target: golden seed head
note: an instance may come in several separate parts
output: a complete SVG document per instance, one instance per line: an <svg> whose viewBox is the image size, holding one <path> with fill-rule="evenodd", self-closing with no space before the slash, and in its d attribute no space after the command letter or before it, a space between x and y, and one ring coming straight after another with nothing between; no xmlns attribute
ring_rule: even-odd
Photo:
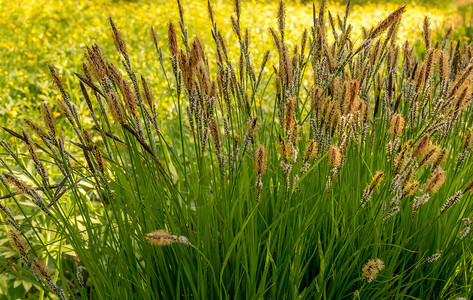
<svg viewBox="0 0 473 300"><path fill-rule="evenodd" d="M379 186L384 179L385 174L381 171L377 171L373 177L373 178L369 186L370 189L373 190Z"/></svg>
<svg viewBox="0 0 473 300"><path fill-rule="evenodd" d="M313 140L311 140L308 144L306 149L305 152L304 158L305 160L306 161L310 159L312 159L316 157L318 149L317 148L317 143Z"/></svg>
<svg viewBox="0 0 473 300"><path fill-rule="evenodd" d="M428 166L435 162L438 156L441 151L441 149L439 146L435 145L429 145L422 156L419 164L419 167L424 166Z"/></svg>
<svg viewBox="0 0 473 300"><path fill-rule="evenodd" d="M8 231L8 235L12 248L23 256L27 256L28 248L26 241L19 231L15 229L12 229Z"/></svg>
<svg viewBox="0 0 473 300"><path fill-rule="evenodd" d="M401 150L396 156L396 157L394 161L394 170L398 173L406 167L409 160L409 154L411 150L410 146L410 142L404 144Z"/></svg>
<svg viewBox="0 0 473 300"><path fill-rule="evenodd" d="M405 184L403 188L403 197L406 197L414 195L418 190L420 185L419 181L415 180L414 181L410 181Z"/></svg>
<svg viewBox="0 0 473 300"><path fill-rule="evenodd" d="M267 150L265 146L259 145L255 153L255 171L259 176L259 174L263 174L266 172L267 164Z"/></svg>
<svg viewBox="0 0 473 300"><path fill-rule="evenodd" d="M375 280L380 272L384 270L385 266L383 261L379 259L369 259L362 268L362 276L367 282L371 282Z"/></svg>
<svg viewBox="0 0 473 300"><path fill-rule="evenodd" d="M339 167L341 164L341 154L340 149L338 146L332 145L329 147L328 154L328 160L329 164L333 167Z"/></svg>
<svg viewBox="0 0 473 300"><path fill-rule="evenodd" d="M375 38L381 34L387 29L397 22L405 11L405 5L404 5L390 14L387 18L380 22L378 24L370 33L369 36L370 40Z"/></svg>
<svg viewBox="0 0 473 300"><path fill-rule="evenodd" d="M439 166L445 163L447 159L448 155L447 149L443 148L438 151L437 156L433 164L433 169L435 169Z"/></svg>
<svg viewBox="0 0 473 300"><path fill-rule="evenodd" d="M404 126L405 121L403 117L399 112L392 117L389 131L392 137L398 137L402 136L402 134Z"/></svg>
<svg viewBox="0 0 473 300"><path fill-rule="evenodd" d="M138 107L134 95L132 91L129 83L127 80L123 79L121 82L120 87L122 93L126 108L132 115L137 115L138 111Z"/></svg>
<svg viewBox="0 0 473 300"><path fill-rule="evenodd" d="M287 161L289 159L292 152L292 150L291 146L289 142L281 141L279 143L279 148L278 148L280 155L283 159L285 161Z"/></svg>
<svg viewBox="0 0 473 300"><path fill-rule="evenodd" d="M439 69L440 77L442 80L443 81L447 80L450 74L450 66L448 58L448 54L444 51L440 51L439 62Z"/></svg>
<svg viewBox="0 0 473 300"><path fill-rule="evenodd" d="M369 112L369 107L364 100L359 100L359 102L358 111L359 111L361 116L362 122L366 122L368 120Z"/></svg>
<svg viewBox="0 0 473 300"><path fill-rule="evenodd" d="M107 103L114 119L117 122L122 125L126 123L125 113L122 102L120 98L115 90L113 90L106 96Z"/></svg>
<svg viewBox="0 0 473 300"><path fill-rule="evenodd" d="M36 134L42 138L48 138L48 136L45 131L41 128L37 122L27 119L23 119L23 120L27 126L29 126Z"/></svg>
<svg viewBox="0 0 473 300"><path fill-rule="evenodd" d="M430 193L434 194L438 191L445 181L446 177L446 175L445 171L439 169L435 171L427 181L425 185L424 192L425 193Z"/></svg>
<svg viewBox="0 0 473 300"><path fill-rule="evenodd" d="M38 276L46 281L48 281L51 279L50 274L51 274L51 270L46 266L42 260L38 258L34 258L32 262L32 266L31 266L33 270Z"/></svg>
<svg viewBox="0 0 473 300"><path fill-rule="evenodd" d="M177 236L173 235L172 236L169 232L162 230L158 230L151 233L148 233L146 236L147 241L152 245L163 246L168 246L178 241L178 240Z"/></svg>

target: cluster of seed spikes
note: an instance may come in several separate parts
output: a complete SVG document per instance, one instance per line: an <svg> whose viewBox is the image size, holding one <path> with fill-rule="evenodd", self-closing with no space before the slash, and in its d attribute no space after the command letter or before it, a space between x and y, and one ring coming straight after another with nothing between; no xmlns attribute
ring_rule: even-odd
<svg viewBox="0 0 473 300"><path fill-rule="evenodd" d="M22 235L17 229L12 229L8 231L8 236L12 247L21 257L21 259L25 266L29 267L32 271L35 277L39 281L44 280L49 287L59 298L64 300L67 299L62 289L55 284L51 276L51 271L44 263L40 258L36 257L31 260L29 259L30 253L29 247L26 240Z"/></svg>
<svg viewBox="0 0 473 300"><path fill-rule="evenodd" d="M304 31L299 44L290 49L285 31L286 13L282 0L277 11L277 29L269 28L274 44L273 57L266 51L259 66L255 66L250 49L250 30L242 26L240 1L236 0L235 12L230 21L241 51L234 60L220 27L215 23L213 8L209 2L208 7L213 45L206 45L197 37L189 39L182 5L178 0L180 35L172 21L168 26L169 57L175 85L173 95L178 101L179 126L183 150L185 143L196 146L191 158L217 159L222 182L230 181L244 159L254 165L254 201L266 201L264 186L266 173L280 174L280 184L288 194L295 191L302 176L308 176L316 168L326 168L320 161L326 160L330 169L321 180L326 180L327 191L333 192L337 176L344 166L348 148L358 152L379 143L386 150L391 170L378 170L364 191L360 207L368 209L376 189L384 186L390 193L381 206L385 222L401 211L401 199L410 199L413 217L442 186L448 175L442 168L448 157L453 157L457 170L471 157L473 145L471 110L473 67L473 46L449 40L450 30L440 42L433 43L428 17L423 21L425 52L418 56L408 41L398 42L397 33L405 7L400 7L372 29L364 29L362 37L354 37L349 23L350 1L344 15L335 17L327 9L324 0L318 10L313 5L313 25ZM77 74L83 96L93 122L93 128L86 128L56 69L50 66L52 79L61 96L56 105L76 137L65 137L56 124L50 106L42 104L43 126L32 120L24 120L29 129L21 133L5 128L8 133L24 142L37 174L23 173L28 182L18 178L4 160L0 160L6 171L0 178L5 186L16 191L2 198L24 195L48 216L54 217L54 204L72 185L70 174L81 174L95 186L98 199L104 202L113 201L114 196L109 184L109 162L119 163L119 153L131 138L139 147L143 158L153 162L158 176L166 183L162 188L171 191L177 180L160 161L158 146L165 141L159 126L163 121L158 119L157 102L147 81L134 73L127 46L121 33L110 18L112 36L121 59L121 67L112 63L97 44L87 47L81 75ZM446 212L465 195L473 190L472 182L443 202L439 215ZM55 293L64 297L37 259L31 264L35 274L44 279ZM384 266L380 261L369 262L364 271L367 281L374 280ZM49 167L39 155L48 156L48 163L57 168L64 178L59 184L50 184ZM165 71L167 63L156 32L152 29L151 33L161 68ZM452 153L451 137L463 135L460 153ZM24 163L5 141L1 144L16 164ZM17 230L21 229L7 208L0 204L9 222ZM176 241L176 237L160 231L158 244L167 244L161 237L169 235L169 241ZM279 145L268 145L264 137L273 134ZM274 90L263 87L264 79L274 80ZM209 57L206 47L214 47L215 59ZM14 241L15 246L25 258L23 245ZM269 103L262 103L258 96L264 88L267 95L262 98ZM270 73L265 67L273 62ZM156 240L151 234L147 239L151 242ZM13 240L20 236L15 232Z"/></svg>

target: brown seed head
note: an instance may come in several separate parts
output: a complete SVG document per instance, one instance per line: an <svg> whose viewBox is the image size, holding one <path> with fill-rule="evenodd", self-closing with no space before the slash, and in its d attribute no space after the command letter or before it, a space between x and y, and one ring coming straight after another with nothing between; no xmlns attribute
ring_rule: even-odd
<svg viewBox="0 0 473 300"><path fill-rule="evenodd" d="M428 147L430 135L428 132L426 135L424 135L414 147L413 152L413 156L414 156L420 159L425 153Z"/></svg>
<svg viewBox="0 0 473 300"><path fill-rule="evenodd" d="M380 22L378 24L371 32L369 36L370 40L375 38L381 34L387 29L393 25L394 23L400 19L405 11L405 5L404 5L390 14L387 18Z"/></svg>
<svg viewBox="0 0 473 300"><path fill-rule="evenodd" d="M317 144L314 140L310 140L310 141L307 146L305 151L304 160L307 161L316 157L318 149L317 148Z"/></svg>
<svg viewBox="0 0 473 300"><path fill-rule="evenodd" d="M392 117L389 131L392 137L398 137L402 136L404 125L405 121L403 117L399 112Z"/></svg>
<svg viewBox="0 0 473 300"><path fill-rule="evenodd" d="M420 185L419 181L415 180L413 181L407 182L404 186L402 191L403 193L402 198L414 195L418 190Z"/></svg>
<svg viewBox="0 0 473 300"><path fill-rule="evenodd" d="M173 235L172 235L166 231L162 230L158 230L151 233L148 233L146 236L147 241L152 245L163 246L168 246L178 241L178 240L177 236Z"/></svg>
<svg viewBox="0 0 473 300"><path fill-rule="evenodd" d="M267 148L261 145L256 149L255 156L255 171L259 176L259 174L263 174L266 172L267 164L266 166L267 160Z"/></svg>
<svg viewBox="0 0 473 300"><path fill-rule="evenodd" d="M35 273L36 274L41 278L47 281L51 280L50 274L52 273L50 269L46 266L42 260L38 258L34 258L32 262L32 268Z"/></svg>
<svg viewBox="0 0 473 300"><path fill-rule="evenodd" d="M49 65L48 66L48 67L50 71L53 82L57 87L60 91L61 93L65 93L65 90L61 79L57 71L53 66Z"/></svg>
<svg viewBox="0 0 473 300"><path fill-rule="evenodd" d="M285 117L285 126L287 131L288 131L293 128L294 121L295 107L295 99L294 97L290 97L287 102L286 104Z"/></svg>
<svg viewBox="0 0 473 300"><path fill-rule="evenodd" d="M445 181L446 177L446 175L445 171L439 169L435 171L427 181L424 188L424 193L430 193L434 194L438 191Z"/></svg>
<svg viewBox="0 0 473 300"><path fill-rule="evenodd" d="M471 181L470 181L466 188L465 188L463 193L466 194L464 193L470 192L470 194L473 194L473 180Z"/></svg>
<svg viewBox="0 0 473 300"><path fill-rule="evenodd" d="M339 167L341 164L341 154L340 149L338 146L332 145L329 147L328 154L328 161L331 166L335 168L335 167Z"/></svg>
<svg viewBox="0 0 473 300"><path fill-rule="evenodd" d="M170 52L171 52L172 56L177 57L178 51L177 37L174 24L171 22L169 22L168 31L168 36Z"/></svg>
<svg viewBox="0 0 473 300"><path fill-rule="evenodd" d="M125 113L122 102L120 98L115 90L111 90L113 91L107 95L106 100L113 117L115 121L122 125L126 123Z"/></svg>
<svg viewBox="0 0 473 300"><path fill-rule="evenodd" d="M111 26L114 43L119 53L122 54L125 59L128 59L128 54L125 41L122 35L122 34L115 25L111 17L109 17L109 21Z"/></svg>
<svg viewBox="0 0 473 300"><path fill-rule="evenodd" d="M15 229L12 229L8 231L8 235L10 242L12 248L19 253L24 257L26 257L27 256L28 248L26 241L19 231Z"/></svg>
<svg viewBox="0 0 473 300"><path fill-rule="evenodd" d="M362 276L367 282L371 282L375 280L380 272L384 270L385 266L383 261L379 259L369 259L362 268Z"/></svg>
<svg viewBox="0 0 473 300"><path fill-rule="evenodd" d="M41 110L43 117L44 122L48 128L50 133L52 137L56 136L56 128L55 119L50 108L48 104L44 102L41 106Z"/></svg>

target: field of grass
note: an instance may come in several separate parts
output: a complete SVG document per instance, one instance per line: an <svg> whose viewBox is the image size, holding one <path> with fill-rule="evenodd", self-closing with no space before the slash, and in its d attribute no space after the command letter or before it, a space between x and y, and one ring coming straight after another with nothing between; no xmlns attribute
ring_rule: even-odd
<svg viewBox="0 0 473 300"><path fill-rule="evenodd" d="M471 152L473 148L472 92L473 58L467 12L459 13L454 5L440 9L418 5L376 4L351 5L346 19L346 3L305 4L289 2L284 5L270 1L213 1L211 14L205 1L186 1L181 8L173 1L62 1L0 1L0 120L6 129L2 131L0 221L0 299L111 299L257 299L469 299L473 294L470 226L473 221ZM460 27L445 38L449 26Z"/></svg>

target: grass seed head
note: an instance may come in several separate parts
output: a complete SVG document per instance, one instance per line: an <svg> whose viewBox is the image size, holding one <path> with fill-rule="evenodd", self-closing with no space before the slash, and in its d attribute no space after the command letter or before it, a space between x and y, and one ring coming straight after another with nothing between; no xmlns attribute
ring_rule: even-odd
<svg viewBox="0 0 473 300"><path fill-rule="evenodd" d="M426 135L424 135L414 147L413 150L413 156L419 158L423 156L428 148L429 141L430 135L428 132Z"/></svg>
<svg viewBox="0 0 473 300"><path fill-rule="evenodd" d="M38 258L34 258L32 262L32 266L31 266L35 274L46 281L52 280L50 274L52 273L50 269L46 266L42 260Z"/></svg>
<svg viewBox="0 0 473 300"><path fill-rule="evenodd" d="M19 231L15 229L12 229L8 231L8 235L12 248L19 253L24 257L26 257L27 256L28 248L25 238L23 237Z"/></svg>
<svg viewBox="0 0 473 300"><path fill-rule="evenodd" d="M378 259L372 259L368 260L362 268L362 276L367 282L371 282L375 280L380 272L384 270L385 266L383 261L377 258Z"/></svg>
<svg viewBox="0 0 473 300"><path fill-rule="evenodd" d="M267 150L265 146L259 145L255 152L255 170L256 174L263 174L266 172L267 164Z"/></svg>
<svg viewBox="0 0 473 300"><path fill-rule="evenodd" d="M341 164L341 154L340 149L338 146L332 145L329 147L328 154L328 159L329 165L335 168L335 167L339 167Z"/></svg>
<svg viewBox="0 0 473 300"><path fill-rule="evenodd" d="M177 37L174 24L171 22L169 22L168 29L168 34L169 48L172 55L172 56L177 57L178 53L178 48Z"/></svg>
<svg viewBox="0 0 473 300"><path fill-rule="evenodd" d="M171 235L169 232L162 230L158 230L151 233L148 233L146 236L147 241L152 245L163 246L168 246L178 241L178 239L175 235Z"/></svg>
<svg viewBox="0 0 473 300"><path fill-rule="evenodd" d="M376 171L375 175L373 177L371 182L369 186L370 189L373 190L379 186L384 179L385 174L381 171Z"/></svg>
<svg viewBox="0 0 473 300"><path fill-rule="evenodd" d="M440 188L444 183L446 178L446 172L440 169L439 169L435 171L427 181L424 188L424 193L429 193L433 194L437 193Z"/></svg>
<svg viewBox="0 0 473 300"><path fill-rule="evenodd" d="M398 137L402 136L402 134L404 126L405 121L403 117L399 112L392 117L389 131L392 137Z"/></svg>
<svg viewBox="0 0 473 300"><path fill-rule="evenodd" d="M125 57L125 59L128 59L128 54L126 44L122 34L115 25L111 17L109 17L109 22L111 26L113 39L115 46L119 53Z"/></svg>

